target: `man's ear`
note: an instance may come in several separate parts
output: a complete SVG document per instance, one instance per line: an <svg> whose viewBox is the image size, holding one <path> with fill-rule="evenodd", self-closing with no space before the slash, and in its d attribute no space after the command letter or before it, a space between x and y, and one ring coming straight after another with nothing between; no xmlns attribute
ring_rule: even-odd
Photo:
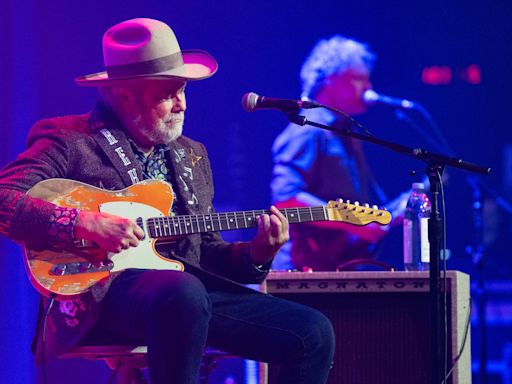
<svg viewBox="0 0 512 384"><path fill-rule="evenodd" d="M133 111L134 108L136 104L135 102L136 100L135 92L131 88L125 87L120 87L118 91L118 98L119 106L122 108L123 112L128 112Z"/></svg>

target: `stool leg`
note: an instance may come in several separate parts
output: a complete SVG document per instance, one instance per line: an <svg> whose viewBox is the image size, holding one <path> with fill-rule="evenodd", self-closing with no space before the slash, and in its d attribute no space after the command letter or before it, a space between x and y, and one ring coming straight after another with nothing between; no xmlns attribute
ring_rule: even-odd
<svg viewBox="0 0 512 384"><path fill-rule="evenodd" d="M140 369L138 368L126 366L123 366L118 369L117 380L118 384L147 384L147 382L144 378Z"/></svg>

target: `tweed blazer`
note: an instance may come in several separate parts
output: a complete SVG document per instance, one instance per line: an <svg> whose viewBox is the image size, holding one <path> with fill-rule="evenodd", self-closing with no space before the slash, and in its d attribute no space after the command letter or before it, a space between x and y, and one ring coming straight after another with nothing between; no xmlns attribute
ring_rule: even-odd
<svg viewBox="0 0 512 384"><path fill-rule="evenodd" d="M120 190L142 180L142 171L123 128L111 111L100 102L92 112L82 115L59 117L38 121L30 131L27 140L27 149L0 172L0 233L14 240L25 244L34 249L43 249L48 246L48 224L55 205L26 195L26 191L40 181L51 178L68 178L108 190ZM173 251L197 275L204 281L220 281L231 289L245 289L237 283L260 283L267 274L250 265L244 256L248 251L248 243L227 243L215 232L185 236L178 241ZM48 311L45 353L47 358L61 354L79 341L95 323L101 309L101 300L111 282L107 281L103 286L99 286L77 299L56 302L48 309L49 300L42 300L34 346L37 358L41 356L42 319ZM202 144L189 138L182 136L169 145L168 162L174 192L180 205L180 211L186 214L196 214L213 212L213 179L207 152Z"/></svg>

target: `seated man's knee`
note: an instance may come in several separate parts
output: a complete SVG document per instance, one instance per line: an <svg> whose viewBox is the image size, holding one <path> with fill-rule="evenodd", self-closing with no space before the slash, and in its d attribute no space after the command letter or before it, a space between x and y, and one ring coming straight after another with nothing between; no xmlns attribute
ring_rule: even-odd
<svg viewBox="0 0 512 384"><path fill-rule="evenodd" d="M195 318L200 317L205 317L209 318L211 315L211 303L207 292L204 286L200 280L189 273L172 271L153 271L152 276L150 276L152 293L154 300L155 310L162 315L166 313L173 317L182 316Z"/></svg>
<svg viewBox="0 0 512 384"><path fill-rule="evenodd" d="M306 321L309 327L308 332L309 346L313 349L315 353L321 353L327 356L331 356L334 354L335 340L335 335L332 323L324 314L316 310L309 311Z"/></svg>

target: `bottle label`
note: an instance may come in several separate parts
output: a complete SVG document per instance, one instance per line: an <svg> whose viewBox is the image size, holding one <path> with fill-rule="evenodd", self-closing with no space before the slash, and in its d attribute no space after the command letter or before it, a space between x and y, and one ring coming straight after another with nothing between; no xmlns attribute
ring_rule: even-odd
<svg viewBox="0 0 512 384"><path fill-rule="evenodd" d="M419 263L429 263L430 259L430 247L428 237L428 217L424 217L416 221L408 219L404 219L403 234L404 238L404 263L410 265L419 265Z"/></svg>
<svg viewBox="0 0 512 384"><path fill-rule="evenodd" d="M428 238L428 218L426 217L422 217L424 218L420 218L420 229L421 243L420 241L421 247L421 258L420 258L422 263L429 263L430 259L430 246Z"/></svg>

